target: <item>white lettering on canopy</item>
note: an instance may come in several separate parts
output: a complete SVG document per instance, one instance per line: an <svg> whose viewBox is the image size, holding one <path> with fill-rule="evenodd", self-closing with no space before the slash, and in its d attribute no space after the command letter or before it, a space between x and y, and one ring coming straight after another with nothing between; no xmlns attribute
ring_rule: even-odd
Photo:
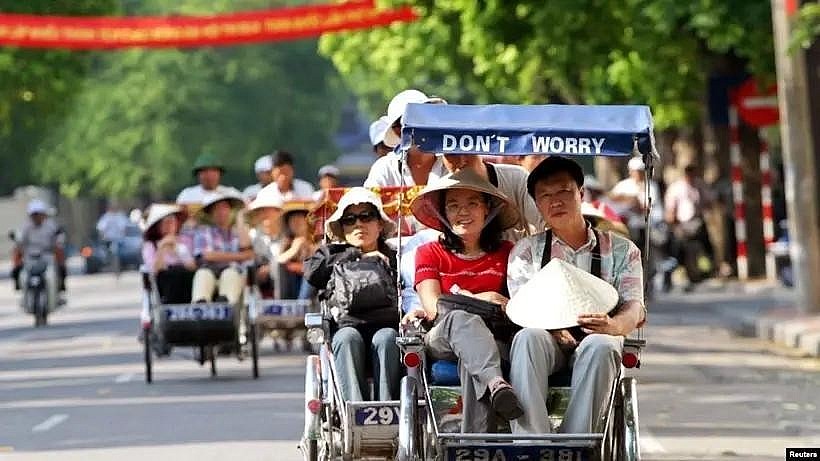
<svg viewBox="0 0 820 461"><path fill-rule="evenodd" d="M454 135L442 134L442 150L445 152L467 152L488 153L492 152L493 137L497 140L499 148L499 152L504 153L506 146L506 142L509 141L509 137L492 135L462 135L457 137Z"/></svg>
<svg viewBox="0 0 820 461"><path fill-rule="evenodd" d="M601 154L605 138L568 137L532 136L532 153L558 154Z"/></svg>
<svg viewBox="0 0 820 461"><path fill-rule="evenodd" d="M605 138L589 137L532 136L532 153L549 154L602 154ZM494 152L493 147L497 142L497 153L505 153L510 138L506 136L494 135L462 135L442 134L442 152L484 153Z"/></svg>

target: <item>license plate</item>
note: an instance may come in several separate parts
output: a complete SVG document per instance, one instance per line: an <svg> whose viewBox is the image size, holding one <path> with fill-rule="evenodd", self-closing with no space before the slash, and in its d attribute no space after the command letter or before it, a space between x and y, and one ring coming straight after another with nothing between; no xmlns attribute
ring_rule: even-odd
<svg viewBox="0 0 820 461"><path fill-rule="evenodd" d="M165 308L166 319L169 321L186 321L209 320L228 320L232 318L232 308L224 305L216 306L201 306L193 305L191 306L178 306Z"/></svg>
<svg viewBox="0 0 820 461"><path fill-rule="evenodd" d="M369 406L356 408L355 417L356 425L361 426L384 425L397 425L399 421L399 408L396 406Z"/></svg>
<svg viewBox="0 0 820 461"><path fill-rule="evenodd" d="M589 461L589 449L578 447L565 447L557 446L551 447L518 445L516 446L495 446L491 447L483 446L470 446L448 447L446 457L448 461L577 461Z"/></svg>
<svg viewBox="0 0 820 461"><path fill-rule="evenodd" d="M277 316L296 316L300 317L304 316L305 310L305 303L271 303L273 304L268 304L263 307L262 312L264 315Z"/></svg>

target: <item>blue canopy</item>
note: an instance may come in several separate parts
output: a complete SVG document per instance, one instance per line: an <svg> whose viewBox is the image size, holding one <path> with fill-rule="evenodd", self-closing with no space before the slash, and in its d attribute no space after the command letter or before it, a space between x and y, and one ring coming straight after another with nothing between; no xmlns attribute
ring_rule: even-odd
<svg viewBox="0 0 820 461"><path fill-rule="evenodd" d="M406 149L412 144L417 144L425 152L465 154L511 155L543 154L629 156L636 151L657 156L654 145L652 116L648 106L582 105L474 105L408 104L402 119L402 133L401 148Z"/></svg>

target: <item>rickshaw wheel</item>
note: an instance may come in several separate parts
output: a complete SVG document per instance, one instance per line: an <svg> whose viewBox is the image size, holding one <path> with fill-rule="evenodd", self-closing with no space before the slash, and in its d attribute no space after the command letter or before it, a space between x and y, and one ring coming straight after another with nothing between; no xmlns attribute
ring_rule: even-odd
<svg viewBox="0 0 820 461"><path fill-rule="evenodd" d="M304 447L304 456L306 461L318 461L318 445L317 440L309 440L307 446Z"/></svg>
<svg viewBox="0 0 820 461"><path fill-rule="evenodd" d="M400 396L399 442L396 459L400 461L414 461L420 458L418 455L420 450L418 427L418 392L416 379L412 377L406 376L401 379Z"/></svg>
<svg viewBox="0 0 820 461"><path fill-rule="evenodd" d="M641 461L639 441L636 382L634 377L624 377L618 385L614 411L613 450L611 459L619 461Z"/></svg>
<svg viewBox="0 0 820 461"><path fill-rule="evenodd" d="M151 327L147 327L143 329L144 356L145 368L145 377L146 383L152 383L152 355L151 346L152 348L151 339Z"/></svg>
<svg viewBox="0 0 820 461"><path fill-rule="evenodd" d="M256 327L254 323L249 323L248 337L250 341L251 350L252 366L252 370L253 378L256 379L259 377L259 368L258 364L259 360L258 347L258 340L257 336Z"/></svg>

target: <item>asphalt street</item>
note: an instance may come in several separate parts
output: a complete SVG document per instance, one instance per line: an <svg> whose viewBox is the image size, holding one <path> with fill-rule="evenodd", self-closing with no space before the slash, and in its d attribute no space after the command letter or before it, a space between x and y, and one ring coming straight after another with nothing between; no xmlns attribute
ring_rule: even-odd
<svg viewBox="0 0 820 461"><path fill-rule="evenodd" d="M219 375L211 379L208 369L192 361L190 350L180 350L155 365L155 384L145 385L141 346L138 342L139 280L133 272L117 280L110 274L71 277L68 305L53 315L47 328L34 329L32 318L22 313L8 279L0 285L0 460L145 460L300 460L296 447L303 421L304 355L275 353L269 340L262 344L261 379L252 380L250 362L222 356L217 363ZM749 293L711 287L698 293L669 295L654 303L645 335L649 343L637 372L644 460L784 460L784 447L820 446L820 361L787 356L756 340L734 337L730 333L737 319L789 299L786 291L765 289Z"/></svg>

